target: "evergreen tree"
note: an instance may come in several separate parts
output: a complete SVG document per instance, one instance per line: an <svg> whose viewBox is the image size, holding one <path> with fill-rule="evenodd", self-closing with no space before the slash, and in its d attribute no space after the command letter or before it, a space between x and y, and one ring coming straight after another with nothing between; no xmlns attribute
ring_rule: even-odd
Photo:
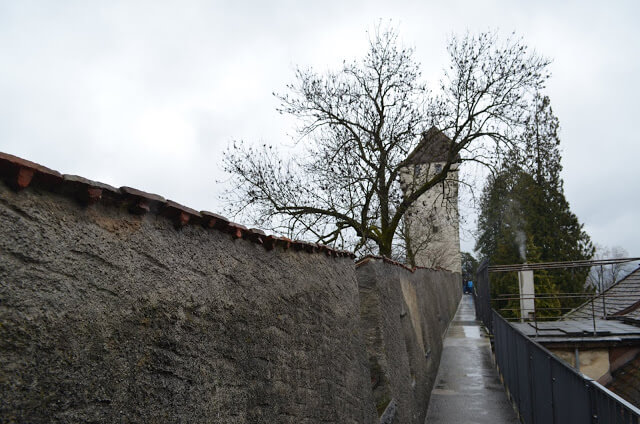
<svg viewBox="0 0 640 424"><path fill-rule="evenodd" d="M463 283L470 281L474 281L475 283L477 269L479 264L475 257L471 253L467 252L461 252L461 259L462 279Z"/></svg>
<svg viewBox="0 0 640 424"><path fill-rule="evenodd" d="M560 142L558 135L559 127L559 121L551 109L549 97L537 95L534 100L533 111L526 120L526 125L524 135L524 149L520 151L514 151L513 154L518 153L524 154L521 163L523 170L534 176L535 181L538 185L552 187L559 192L563 191L560 175L562 168L559 146Z"/></svg>
<svg viewBox="0 0 640 424"><path fill-rule="evenodd" d="M559 124L552 111L548 97L537 96L522 139L526 148L519 153L514 151L505 159L499 172L489 178L482 195L478 225L478 238L476 248L482 255L489 258L492 264L510 264L528 262L564 261L589 259L593 254L593 248L589 238L575 215L571 212L569 204L564 195L563 184L560 174L562 168L558 134ZM545 314L560 315L559 305L566 309L573 306L580 300L564 299L559 303L554 297L556 293L581 293L585 291L586 270L554 270L543 272L536 271L534 279L537 294L545 293L552 296L544 300ZM492 297L506 293L517 293L517 275L506 273L492 276ZM513 304L506 305L502 302L500 308L512 309Z"/></svg>

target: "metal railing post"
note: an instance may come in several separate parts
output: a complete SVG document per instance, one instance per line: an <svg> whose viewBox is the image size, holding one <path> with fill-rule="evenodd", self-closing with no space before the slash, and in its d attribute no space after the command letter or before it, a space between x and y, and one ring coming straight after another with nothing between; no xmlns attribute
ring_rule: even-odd
<svg viewBox="0 0 640 424"><path fill-rule="evenodd" d="M597 334L596 323L595 314L594 301L594 297L592 297L591 300L592 317L593 327L593 335L596 336Z"/></svg>
<svg viewBox="0 0 640 424"><path fill-rule="evenodd" d="M604 288L604 280L603 269L603 265L600 265L601 271L600 276L601 274L602 286L602 290L601 294L603 306L603 318L605 318L606 320L607 315L606 308L606 304L605 300L606 294L606 288ZM613 263L612 265L612 269L613 267Z"/></svg>

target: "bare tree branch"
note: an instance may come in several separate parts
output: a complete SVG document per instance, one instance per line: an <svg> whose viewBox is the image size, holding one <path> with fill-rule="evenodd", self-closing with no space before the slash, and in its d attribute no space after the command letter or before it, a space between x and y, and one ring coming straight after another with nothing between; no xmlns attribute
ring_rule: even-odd
<svg viewBox="0 0 640 424"><path fill-rule="evenodd" d="M451 178L462 162L474 162L494 167L502 151L517 147L525 121L525 111L532 95L542 88L547 77L548 60L530 52L521 40L511 38L501 43L493 32L451 39L448 48L451 62L436 93L430 92L422 80L419 64L413 59L413 49L401 47L394 29L378 27L371 37L368 51L360 61L345 62L339 71L320 74L311 69L296 69L294 82L288 85L285 94L274 94L280 101L279 112L298 119L299 146L306 153L286 159L270 145L255 149L236 142L224 155L224 166L236 185L225 195L230 210L250 218L261 228L280 230L326 243L341 243L359 253L367 252L376 247L379 254L392 255L395 243L412 249L403 236L405 214L421 195ZM420 143L429 144L422 136L432 125L438 128L452 141L441 171L421 178L410 193L403 193L399 180L408 156Z"/></svg>

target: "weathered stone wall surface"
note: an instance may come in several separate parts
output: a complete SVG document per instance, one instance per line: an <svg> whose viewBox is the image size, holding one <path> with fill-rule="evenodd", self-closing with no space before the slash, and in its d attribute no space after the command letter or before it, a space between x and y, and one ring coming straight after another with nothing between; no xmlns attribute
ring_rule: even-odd
<svg viewBox="0 0 640 424"><path fill-rule="evenodd" d="M371 423L377 421L359 315L359 297L354 264L350 258L278 248L269 251L258 244L198 225L189 225L177 230L169 219L153 213L134 215L125 206L102 201L86 207L71 198L32 186L16 193L0 181L0 410L0 422L130 423ZM406 334L416 331L411 308L403 304L401 285L416 291L417 307L425 307L426 315L417 319L424 342L405 353L398 380L411 396L410 378L417 379L421 396L429 386L422 383L423 369L435 361L440 351L432 333L441 334L451 310L451 305L427 306L436 291L418 277L432 275L418 271L415 275L396 271L373 285L373 289L391 293L380 297L389 321L398 327L398 358L413 341ZM30 174L19 170L17 185L29 184ZM432 351L426 364L414 359L426 349ZM382 274L377 264L364 268ZM443 277L432 284L445 288ZM391 368L400 362L392 355ZM392 341L386 332L383 341ZM403 319L400 310L409 312Z"/></svg>
<svg viewBox="0 0 640 424"><path fill-rule="evenodd" d="M357 274L360 292L361 323L367 347L374 399L378 413L382 414L393 399L396 403L394 424L409 423L424 423L430 394L434 384L442 351L443 337L449 323L454 315L461 296L460 274L416 268L413 272L403 267L387 263L379 259L370 259L358 264Z"/></svg>
<svg viewBox="0 0 640 424"><path fill-rule="evenodd" d="M442 337L460 299L460 275L449 272L407 268L371 257L355 266L350 253L272 236L234 224L215 214L198 212L159 197L124 187L119 189L73 176L69 176L0 152L0 422L5 423L319 423L377 423L385 410L394 424L423 422L442 351Z"/></svg>

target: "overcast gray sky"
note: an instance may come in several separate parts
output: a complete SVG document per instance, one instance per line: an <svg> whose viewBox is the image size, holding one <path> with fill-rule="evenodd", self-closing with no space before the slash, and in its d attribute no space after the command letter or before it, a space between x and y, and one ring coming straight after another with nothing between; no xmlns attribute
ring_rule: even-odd
<svg viewBox="0 0 640 424"><path fill-rule="evenodd" d="M220 172L222 150L235 138L251 142L290 143L291 123L276 113L272 91L283 91L297 64L322 70L363 54L367 41L366 32L380 19L395 21L404 44L414 46L428 83L435 84L446 61L445 43L450 34L495 29L506 35L513 30L540 53L553 59L551 80L547 89L555 112L561 121L565 192L573 210L596 243L623 246L633 256L640 256L640 230L638 225L640 168L640 136L636 129L640 88L640 2L634 1L434 1L330 1L314 2L292 1L54 1L0 0L0 150L43 164L64 173L75 174L117 186L127 185L158 194L199 210L221 211L218 195L225 186L215 182L226 177ZM474 241L467 234L461 245L470 251Z"/></svg>

